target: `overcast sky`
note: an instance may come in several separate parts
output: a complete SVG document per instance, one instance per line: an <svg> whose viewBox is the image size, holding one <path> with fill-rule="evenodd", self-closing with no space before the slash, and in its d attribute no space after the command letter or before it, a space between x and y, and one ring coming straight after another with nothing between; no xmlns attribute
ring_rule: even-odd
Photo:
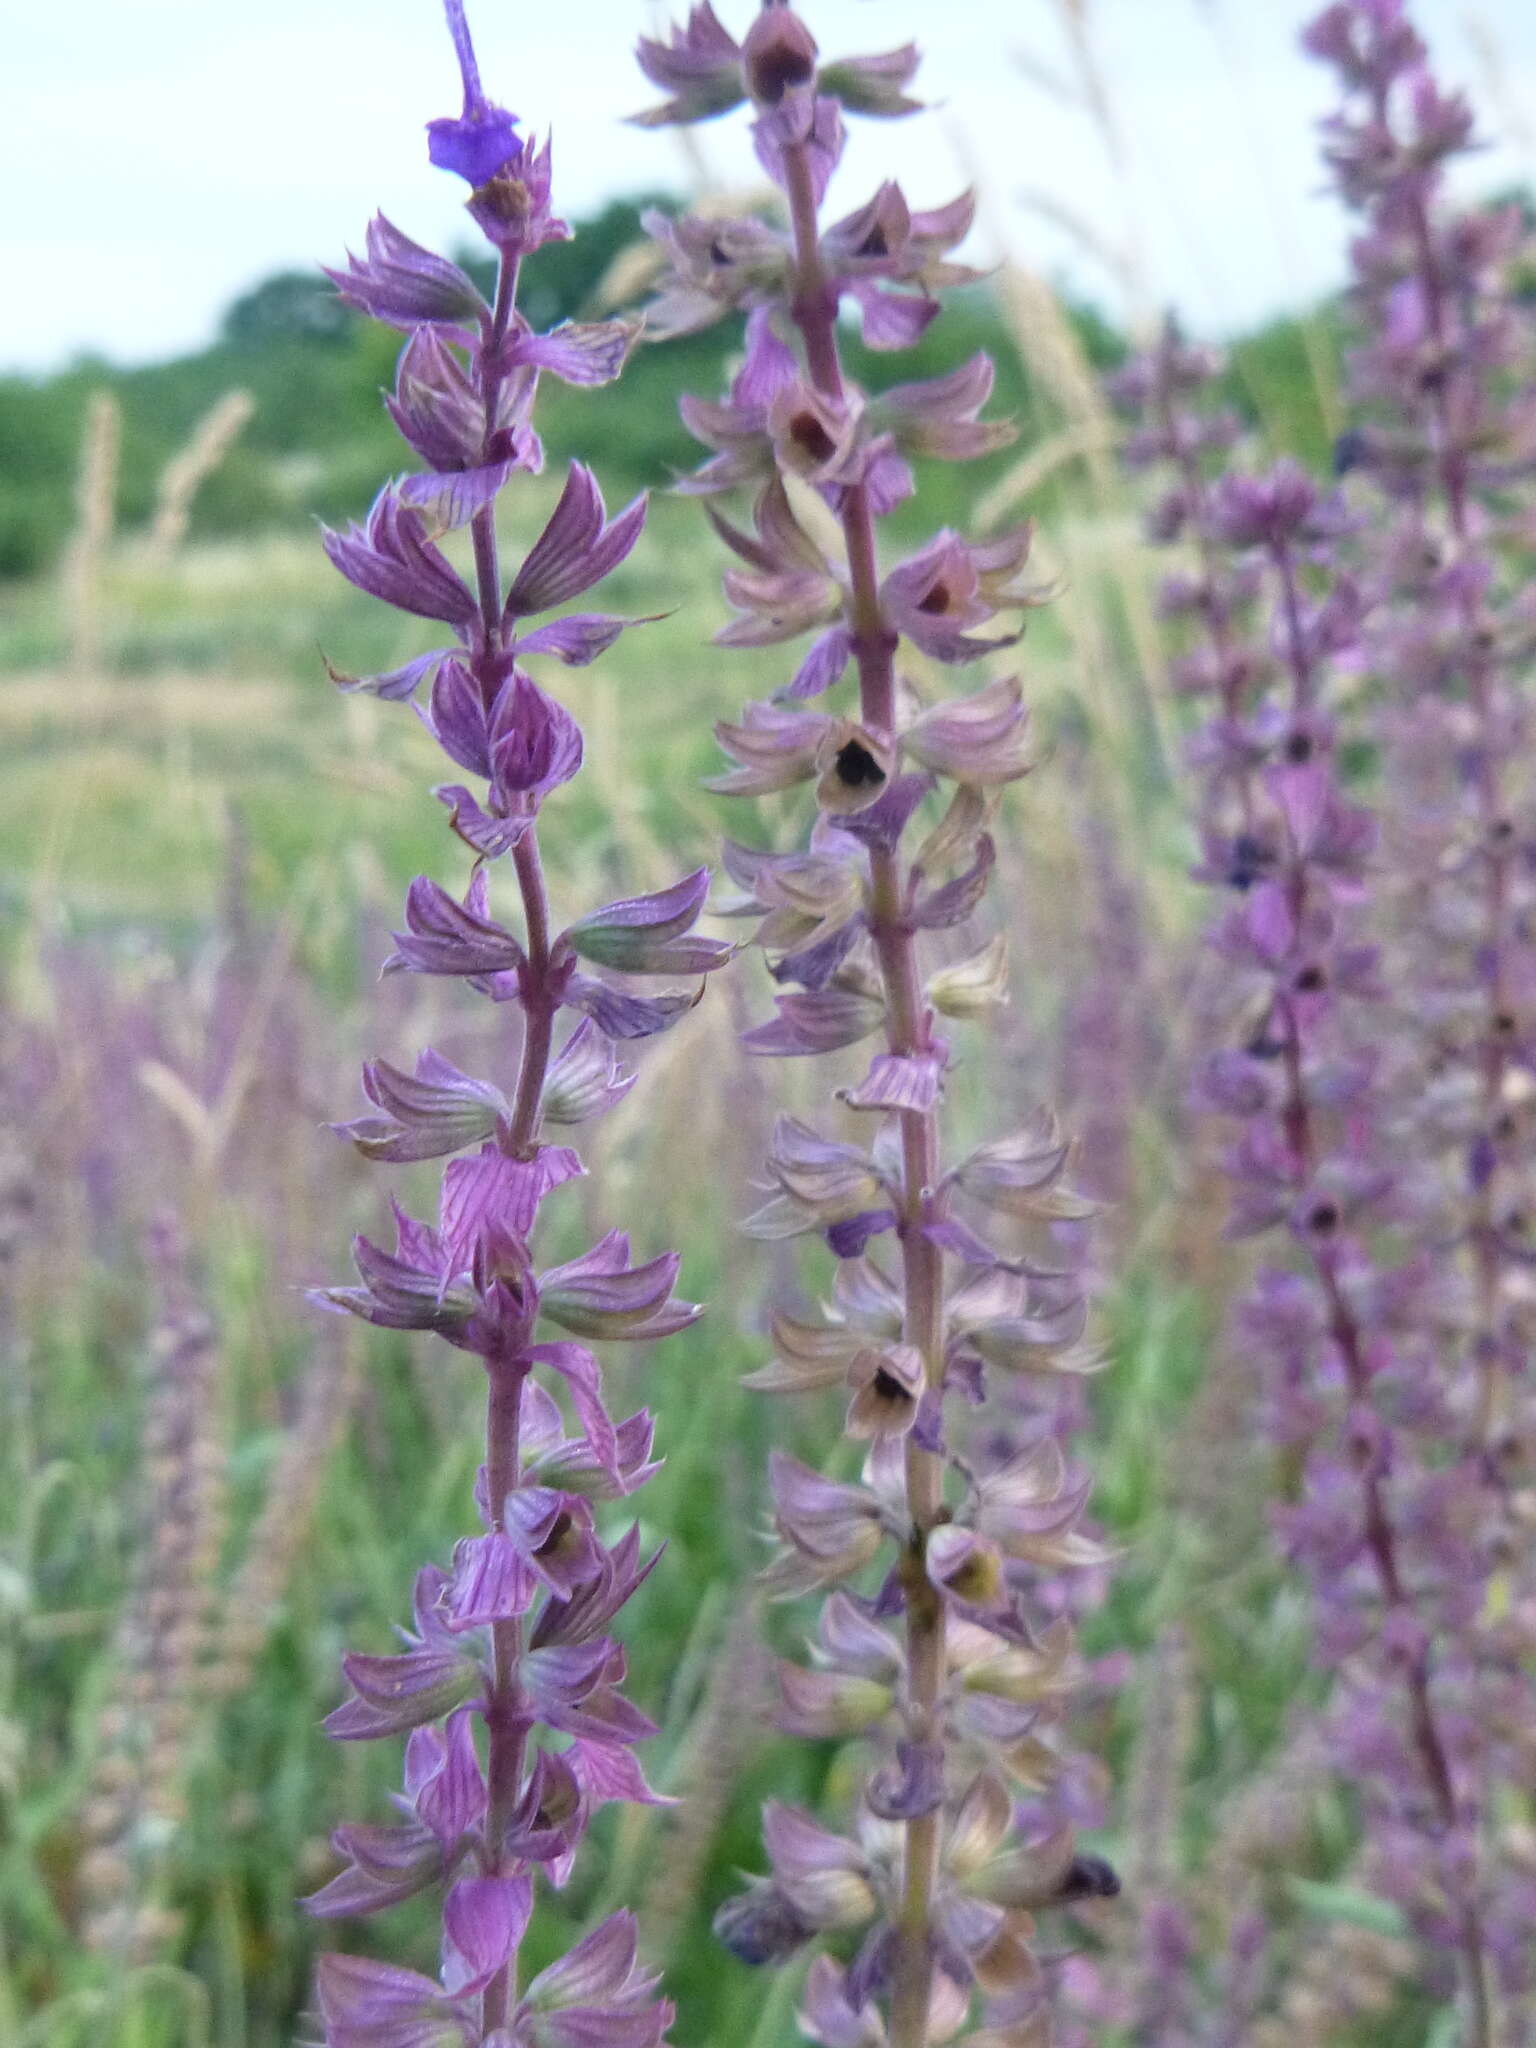
<svg viewBox="0 0 1536 2048"><path fill-rule="evenodd" d="M230 298L274 269L336 260L377 206L423 241L461 241L459 182L426 164L422 123L459 108L456 70L436 0L100 0L20 6L7 24L0 104L0 367L48 368L85 349L136 362L201 345ZM1328 78L1294 51L1304 0L1090 0L1089 15L1129 174L1117 179L1098 131L1065 89L1073 67L1060 25L1063 0L805 0L826 53L880 49L916 36L929 52L923 86L938 110L900 123L860 123L833 196L852 208L878 174L899 174L915 202L933 203L976 175L989 202L989 238L1116 306L1117 285L1083 246L1088 235L1133 254L1144 295L1178 305L1196 331L1225 331L1327 286L1338 276L1344 230L1317 172L1311 126L1328 101ZM487 89L533 125L554 128L559 200L573 214L616 194L684 182L676 136L623 124L651 96L629 57L635 34L656 17L646 0L469 0ZM1463 179L1471 192L1536 176L1536 4L1531 0L1418 0L1443 76L1470 87L1492 144ZM716 177L753 177L741 119L696 130ZM719 0L723 19L740 30L748 0ZM1052 207L1082 221L1086 236L1050 222Z"/></svg>

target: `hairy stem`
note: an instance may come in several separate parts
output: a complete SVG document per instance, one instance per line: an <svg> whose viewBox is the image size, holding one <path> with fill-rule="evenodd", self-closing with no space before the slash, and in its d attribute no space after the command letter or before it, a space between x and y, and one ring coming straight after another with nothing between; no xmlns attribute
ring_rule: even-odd
<svg viewBox="0 0 1536 2048"><path fill-rule="evenodd" d="M904 1460L911 1546L902 1566L907 1644L909 1736L920 1743L939 1740L945 1663L945 1612L924 1571L924 1544L943 1507L943 1461L909 1439ZM941 1254L924 1233L926 1201L938 1178L939 1135L937 1114L902 1111L903 1174L899 1229L904 1283L906 1341L922 1355L928 1387L938 1389L943 1373L943 1276ZM939 1856L939 1815L935 1811L907 1820L889 2032L891 2048L923 2048L927 2033L933 1966L931 1922ZM840 515L848 562L854 650L859 679L861 719L870 729L895 742L895 635L882 614L874 517L863 485L845 490ZM885 995L889 1048L895 1054L914 1055L930 1047L913 932L907 913L908 879L896 850L873 849L870 920ZM836 333L837 298L821 260L814 189L804 148L785 151L786 184L794 233L796 275L791 313L802 336L812 384L835 402L845 396Z"/></svg>
<svg viewBox="0 0 1536 2048"><path fill-rule="evenodd" d="M532 825L513 851L514 864L522 896L528 960L524 1008L525 1030L520 1070L511 1123L511 1146L518 1155L525 1155L537 1137L541 1103L549 1064L558 1002L548 992L550 952L548 907L536 826Z"/></svg>

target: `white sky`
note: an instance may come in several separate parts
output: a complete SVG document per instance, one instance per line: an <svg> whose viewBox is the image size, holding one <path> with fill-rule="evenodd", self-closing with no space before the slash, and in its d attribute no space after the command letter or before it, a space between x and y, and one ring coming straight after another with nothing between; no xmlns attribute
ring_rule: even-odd
<svg viewBox="0 0 1536 2048"><path fill-rule="evenodd" d="M73 0L47 7L10 0L0 110L0 367L48 368L85 349L136 362L201 345L230 297L276 268L335 261L378 206L416 237L440 246L461 240L458 181L426 164L422 123L459 107L456 70L436 0ZM1178 305L1197 332L1233 328L1328 285L1338 276L1344 228L1321 188L1310 124L1329 102L1329 77L1294 51L1308 0L1086 0L1132 176L1118 182L1084 111L1019 68L1019 53L1069 75L1059 0L803 0L826 54L884 48L916 36L928 53L923 89L940 110L899 123L860 123L833 197L854 206L880 173L898 174L918 204L952 196L969 155L998 229L1028 261L1115 304L1115 288L1075 239L1021 200L1027 187L1088 222L1096 235L1134 249L1146 294ZM644 0L469 0L486 88L533 126L554 126L559 202L576 214L616 194L683 181L676 137L623 125L652 95L629 56L635 33L655 17ZM1417 0L1443 78L1470 86L1493 146L1467 170L1468 190L1536 178L1536 4L1531 0ZM752 176L740 116L697 132L717 176ZM718 0L723 18L740 32L750 0Z"/></svg>

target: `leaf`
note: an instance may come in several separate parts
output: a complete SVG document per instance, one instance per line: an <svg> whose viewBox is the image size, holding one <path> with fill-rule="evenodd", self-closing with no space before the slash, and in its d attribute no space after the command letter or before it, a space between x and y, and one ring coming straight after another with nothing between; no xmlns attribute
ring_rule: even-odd
<svg viewBox="0 0 1536 2048"><path fill-rule="evenodd" d="M1344 1884L1336 1884L1288 1876L1285 1887L1303 1910L1317 1918L1356 1926L1391 1938L1408 1939L1410 1930L1401 1909L1387 1901Z"/></svg>

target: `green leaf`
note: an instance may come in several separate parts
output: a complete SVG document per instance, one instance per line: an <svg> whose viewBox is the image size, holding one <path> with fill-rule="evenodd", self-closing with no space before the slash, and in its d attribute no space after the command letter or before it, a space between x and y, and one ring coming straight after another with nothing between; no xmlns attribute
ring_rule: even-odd
<svg viewBox="0 0 1536 2048"><path fill-rule="evenodd" d="M1317 1918L1349 1924L1389 1937L1407 1938L1408 1928L1401 1910L1389 1902L1346 1885L1308 1880L1293 1876L1286 1880L1286 1889L1303 1910Z"/></svg>

